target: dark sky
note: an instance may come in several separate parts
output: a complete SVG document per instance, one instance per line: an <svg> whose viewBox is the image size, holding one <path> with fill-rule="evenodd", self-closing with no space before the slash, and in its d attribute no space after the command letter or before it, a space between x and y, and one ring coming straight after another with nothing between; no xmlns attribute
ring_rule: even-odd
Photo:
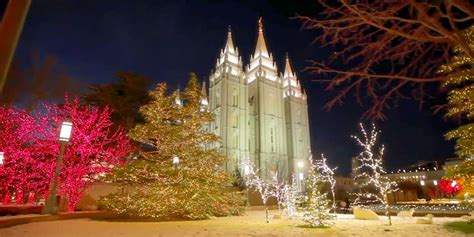
<svg viewBox="0 0 474 237"><path fill-rule="evenodd" d="M32 51L56 56L62 67L85 84L115 81L114 73L119 70L128 70L152 77L156 82L165 81L174 87L185 84L191 71L197 73L201 80L207 79L226 36L227 26L231 24L235 43L239 48L245 64L249 61L250 53L255 47L258 17L263 16L264 28L268 46L281 69L286 51L289 55L308 94L309 112L313 154L325 153L331 165L337 165L342 173L350 172L350 159L359 152L349 135L357 132L363 108L356 104L354 97L348 97L343 105L326 112L321 108L333 94L323 90L322 86L310 81L316 77L302 71L310 59L324 60L330 50L309 44L318 32L300 31L300 22L288 18L297 14L317 14L318 10L311 1L285 1L219 0L209 1L107 0L37 0L32 3L16 54L17 59L26 63ZM444 141L443 134L450 128L440 115L433 115L428 105L421 112L416 102L406 101L394 110L387 112L388 120L378 123L383 132L380 138L386 146L386 164L390 170L410 165L419 160L443 160L453 156L453 143Z"/></svg>

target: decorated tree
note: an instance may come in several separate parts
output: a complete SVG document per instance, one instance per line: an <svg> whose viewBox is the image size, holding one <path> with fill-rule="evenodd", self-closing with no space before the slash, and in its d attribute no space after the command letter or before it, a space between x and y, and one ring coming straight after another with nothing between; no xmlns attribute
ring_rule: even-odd
<svg viewBox="0 0 474 237"><path fill-rule="evenodd" d="M15 199L17 204L21 204L25 202L28 195L32 192L44 193L47 189L47 185L44 181L48 173L43 169L38 169L38 163L33 154L40 149L35 142L35 132L41 131L41 127L36 124L34 118L24 110L20 109L15 109L11 107L0 107L0 152L4 152L4 159L0 164L0 196L3 196L3 204L9 204L11 199Z"/></svg>
<svg viewBox="0 0 474 237"><path fill-rule="evenodd" d="M249 160L245 165L246 175L245 179L245 183L247 188L253 188L261 195L261 199L265 208L266 221L268 224L270 220L269 216L267 203L270 197L274 197L278 194L280 194L280 190L276 191L275 187L280 187L277 176L277 172L273 171L270 174L272 178L271 180L266 180L261 178L258 171ZM273 180L276 179L276 183L275 180Z"/></svg>
<svg viewBox="0 0 474 237"><path fill-rule="evenodd" d="M292 182L288 184L288 183L283 186L282 193L282 197L281 199L282 205L286 211L287 216L291 218L297 215L297 203L301 195L300 192L295 175L293 175L292 178Z"/></svg>
<svg viewBox="0 0 474 237"><path fill-rule="evenodd" d="M418 100L421 107L427 97L426 84L435 83L439 84L445 81L446 74L437 73L439 66L447 63L452 55L451 48L457 46L466 55L472 58L474 53L466 38L462 37L461 31L471 25L474 18L474 11L469 1L459 0L441 0L437 1L421 0L400 0L382 1L360 0L318 0L318 5L323 8L312 16L297 16L303 23L303 28L318 31L318 35L314 42L323 47L333 47L333 53L328 57L324 57L325 61L315 60L307 70L317 74L320 82L325 84L327 90L337 90L336 94L325 106L329 108L341 103L348 94L352 93L356 94L359 104L372 104L364 115L381 119L385 118L383 110L393 108L400 99L411 98Z"/></svg>
<svg viewBox="0 0 474 237"><path fill-rule="evenodd" d="M396 191L396 182L391 181L385 176L386 172L383 166L384 146L382 145L376 152L377 138L379 132L373 123L371 131L368 134L361 123L360 126L362 136L358 136L352 135L352 138L356 140L357 144L364 150L356 157L358 161L359 165L356 169L356 174L354 178L361 188L361 191L356 193L355 205L359 203L366 197L373 198L378 202L385 206L386 214L389 221L389 225L391 225L390 207L387 194ZM366 192L372 188L376 189L375 192Z"/></svg>
<svg viewBox="0 0 474 237"><path fill-rule="evenodd" d="M313 161L310 155L309 160L309 167L308 176L306 180L306 188L308 192L308 201L305 210L306 211L302 220L306 223L311 227L323 227L332 224L331 220L335 217L330 214L329 201L326 194L321 193L319 190L322 180L319 173L316 165Z"/></svg>
<svg viewBox="0 0 474 237"><path fill-rule="evenodd" d="M332 207L335 214L336 212L335 191L336 180L335 180L334 176L334 172L337 168L338 167L332 168L331 168L327 165L326 160L326 159L323 154L321 154L321 158L320 160L316 160L316 167L320 177L321 181L329 184L332 197Z"/></svg>
<svg viewBox="0 0 474 237"><path fill-rule="evenodd" d="M64 104L44 104L44 109L36 114L36 118L44 129L42 136L37 141L40 147L48 147L47 151L43 151L45 168L49 169L49 173L47 181L49 184L56 164L55 159L59 153L59 145L58 140L59 126L64 119L68 118L73 124L71 139L67 145L63 157L63 164L60 173L59 184L59 194L66 196L68 199L68 210L73 211L77 202L84 192L88 185L98 180L112 170L114 166L123 164L124 156L128 155L132 148L123 128L113 126L111 119L111 110L106 107L102 109L92 106L86 105L82 105L78 99L70 99L66 96Z"/></svg>
<svg viewBox="0 0 474 237"><path fill-rule="evenodd" d="M49 185L52 180L60 145L58 141L59 128L61 123L65 118L69 118L73 123L73 127L71 139L65 149L59 177L59 194L68 198L68 210L73 211L77 202L89 185L104 176L115 166L123 163L122 157L130 152L131 147L123 129L117 128L112 129L112 123L110 119L111 111L107 108L101 109L91 106L81 105L78 99L70 99L66 97L64 104L45 104L36 112L31 114L22 109L0 108L0 113L4 114L1 124L1 145L0 149L5 150L5 162L0 168L2 183L5 194L4 202L8 201L6 196L10 196L15 192L16 203L23 203L28 199L44 198L47 194Z"/></svg>
<svg viewBox="0 0 474 237"><path fill-rule="evenodd" d="M452 166L448 166L446 170L445 177L448 180L463 180L462 185L463 192L464 191L470 193L474 193L474 179L473 181L474 173L474 160L470 159L467 159L462 163L458 165ZM451 193L449 190L447 193ZM446 192L446 189L443 190ZM457 182L460 184L462 183Z"/></svg>
<svg viewBox="0 0 474 237"><path fill-rule="evenodd" d="M189 82L183 94L176 92L172 96L167 95L167 88L165 84L159 84L157 88L149 93L152 101L140 108L140 112L144 117L145 122L134 127L129 134L132 139L142 144L143 148L139 155L129 161L127 165L116 169L111 181L120 185L119 191L107 197L103 200L106 207L118 213L133 216L160 218L174 218L205 219L216 216L239 214L241 210L241 199L239 195L225 190L225 185L232 183L231 179L222 168L224 157L214 148L206 149L206 145L219 141L217 136L203 129L204 125L212 121L212 114L206 110L201 109L200 96L200 87L195 75L191 74Z"/></svg>
<svg viewBox="0 0 474 237"><path fill-rule="evenodd" d="M446 117L449 117L466 121L467 123L445 134L447 139L456 139L456 152L459 157L474 158L474 73L474 56L466 53L459 44L453 48L454 55L448 64L444 65L440 68L440 73L447 74L447 79L444 83L445 87L449 88L447 111ZM467 29L459 36L465 40L469 48L474 52L474 26Z"/></svg>
<svg viewBox="0 0 474 237"><path fill-rule="evenodd" d="M273 191L273 195L271 196L274 196L277 202L278 210L279 208L280 213L282 213L284 208L284 203L285 195L284 190L286 183L285 185L286 182L278 178L278 172L271 172L271 177L269 181Z"/></svg>

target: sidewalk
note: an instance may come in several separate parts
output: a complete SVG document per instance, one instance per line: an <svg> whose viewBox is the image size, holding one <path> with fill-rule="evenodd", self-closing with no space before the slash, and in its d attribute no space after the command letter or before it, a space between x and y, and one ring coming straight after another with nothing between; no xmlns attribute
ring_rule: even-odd
<svg viewBox="0 0 474 237"><path fill-rule="evenodd" d="M0 216L0 228L7 228L12 226L30 223L35 222L52 221L59 220L78 219L83 218L107 218L116 217L117 215L111 212L103 211L80 211L82 212L64 213L60 213L57 215L30 214L26 215L4 216Z"/></svg>

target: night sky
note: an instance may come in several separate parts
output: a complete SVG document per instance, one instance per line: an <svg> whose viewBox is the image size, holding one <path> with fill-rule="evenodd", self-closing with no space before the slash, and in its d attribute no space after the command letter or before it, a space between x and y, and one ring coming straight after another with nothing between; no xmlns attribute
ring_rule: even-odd
<svg viewBox="0 0 474 237"><path fill-rule="evenodd" d="M166 81L172 87L185 86L189 72L195 72L201 80L207 79L218 55L225 41L228 24L232 27L234 42L239 49L245 63L249 62L250 54L254 50L257 33L257 18L262 15L264 22L264 30L268 46L281 70L283 66L285 52L288 52L298 76L307 90L313 154L325 153L331 165L339 165L339 172L346 174L350 172L350 159L360 152L349 135L358 132L358 123L364 108L355 103L355 97L347 97L344 104L327 112L323 109L324 103L335 94L324 91L323 86L311 81L315 76L301 71L310 64L306 61L310 59L324 60L332 49L323 49L310 43L319 32L300 30L301 22L288 18L297 14L318 14L318 8L310 0L300 1L224 1L172 1L80 0L37 0L32 3L16 54L16 61L27 63L33 51L57 57L61 67L74 77L80 79L86 89L89 84L110 82L118 79L113 75L120 70L131 71L152 77L155 82ZM388 120L377 123L382 130L381 140L386 146L386 161L388 171L413 164L420 160L442 160L453 157L453 143L444 141L443 134L454 125L446 121L439 115L433 115L432 108L435 104L431 102L420 111L415 101L402 101L398 108L387 112Z"/></svg>

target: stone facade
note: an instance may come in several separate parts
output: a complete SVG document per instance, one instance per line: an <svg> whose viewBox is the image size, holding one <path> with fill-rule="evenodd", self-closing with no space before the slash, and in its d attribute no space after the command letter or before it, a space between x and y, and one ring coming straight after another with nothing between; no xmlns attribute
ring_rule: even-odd
<svg viewBox="0 0 474 237"><path fill-rule="evenodd" d="M307 103L307 97L291 67L288 56L286 56L284 73L279 72L272 54L268 51L263 32L263 26L261 20L259 22L257 42L254 53L250 58L248 65L244 65L238 49L234 44L231 31L229 29L225 46L221 50L214 69L211 73L209 80L209 109L215 116L215 121L209 126L212 131L221 137L221 141L215 145L227 158L225 169L232 174L239 172L243 175L244 165L249 160L260 170L262 177L268 178L271 171L278 171L281 177L291 181L291 175L296 175L298 180L302 180L306 175L307 160L310 153L310 142Z"/></svg>

